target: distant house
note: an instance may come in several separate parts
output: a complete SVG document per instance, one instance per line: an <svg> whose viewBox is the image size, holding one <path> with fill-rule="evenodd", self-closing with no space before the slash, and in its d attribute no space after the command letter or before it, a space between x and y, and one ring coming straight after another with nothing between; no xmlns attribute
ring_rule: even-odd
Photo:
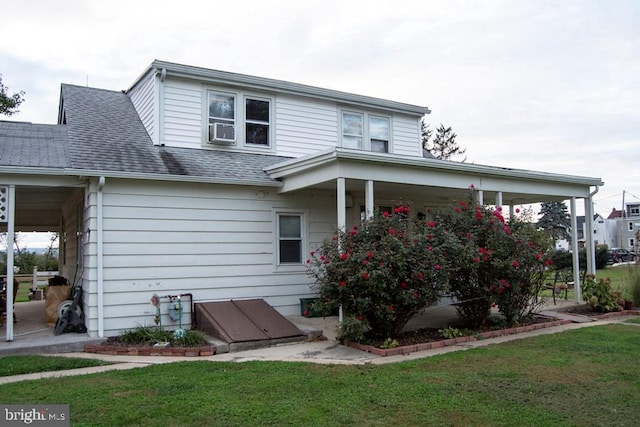
<svg viewBox="0 0 640 427"><path fill-rule="evenodd" d="M0 198L5 230L56 230L60 232L60 273L83 290L86 321L90 336L107 336L143 324L153 324L155 309L149 302L152 295L190 294L195 302L261 298L285 315L299 314L299 299L314 295L304 264L309 252L338 227L350 227L379 207L388 207L402 200L411 202L414 214L464 198L473 184L482 203L509 206L555 200L583 200L587 212L592 211L591 192L603 183L601 179L444 161L423 155L419 120L430 111L425 107L271 79L212 70L155 60L125 92L62 84L57 125L0 122Z"/></svg>
<svg viewBox="0 0 640 427"><path fill-rule="evenodd" d="M606 244L611 247L609 243L613 236L611 228L611 223L605 219L599 214L593 214L593 220L591 224L591 233L586 232L588 226L585 216L577 216L576 218L577 230L576 228L578 248L583 249L587 244L587 238L588 234L591 234L591 238L594 245L601 245ZM556 249L563 250L571 250L571 243L565 239L556 240Z"/></svg>
<svg viewBox="0 0 640 427"><path fill-rule="evenodd" d="M611 227L611 243L608 247L617 247L626 249L633 252L640 253L640 248L637 247L640 240L640 203L636 202L631 203L625 203L624 210L617 210L613 208L607 219Z"/></svg>

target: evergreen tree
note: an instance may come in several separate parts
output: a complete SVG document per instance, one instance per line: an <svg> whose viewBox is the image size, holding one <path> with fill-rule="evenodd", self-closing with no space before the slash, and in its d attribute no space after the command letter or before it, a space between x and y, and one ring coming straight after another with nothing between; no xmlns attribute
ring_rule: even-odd
<svg viewBox="0 0 640 427"><path fill-rule="evenodd" d="M561 239L569 240L571 228L570 219L567 207L564 202L545 202L541 204L541 209L539 213L541 217L537 223L538 227L544 230L553 237L554 241Z"/></svg>
<svg viewBox="0 0 640 427"><path fill-rule="evenodd" d="M455 140L457 136L457 134L453 132L452 127L445 127L441 123L437 130L433 139L431 142L431 137L433 133L428 124L426 124L423 119L421 122L421 128L423 148L431 153L435 158L443 160L449 160L454 156L463 155L466 151L466 149L462 149ZM466 161L466 156L462 161L462 162Z"/></svg>
<svg viewBox="0 0 640 427"><path fill-rule="evenodd" d="M24 101L24 92L22 91L15 93L11 95L8 92L8 88L2 82L2 76L0 73L0 115L11 116L19 111L18 108L20 104Z"/></svg>

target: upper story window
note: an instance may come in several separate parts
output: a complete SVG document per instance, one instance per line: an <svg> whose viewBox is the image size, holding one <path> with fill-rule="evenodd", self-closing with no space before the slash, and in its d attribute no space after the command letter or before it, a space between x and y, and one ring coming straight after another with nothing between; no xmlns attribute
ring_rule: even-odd
<svg viewBox="0 0 640 427"><path fill-rule="evenodd" d="M384 117L370 116L369 119L369 132L371 147L371 151L385 153L389 152L389 138L390 132L389 119Z"/></svg>
<svg viewBox="0 0 640 427"><path fill-rule="evenodd" d="M235 105L235 96L233 95L209 92L209 141L235 143L235 120L236 116Z"/></svg>
<svg viewBox="0 0 640 427"><path fill-rule="evenodd" d="M245 139L247 144L252 144L262 146L269 146L270 116L270 108L269 101L260 99L246 98L245 105Z"/></svg>
<svg viewBox="0 0 640 427"><path fill-rule="evenodd" d="M238 143L248 148L257 148L271 147L272 131L271 99L251 96L246 96L241 93L228 93L212 91L208 91L208 142L213 144L232 145Z"/></svg>
<svg viewBox="0 0 640 427"><path fill-rule="evenodd" d="M630 216L640 216L640 207L637 207L633 206L629 208L630 214Z"/></svg>
<svg viewBox="0 0 640 427"><path fill-rule="evenodd" d="M386 117L353 112L342 112L342 147L366 150L384 153L389 153L390 133L390 119Z"/></svg>

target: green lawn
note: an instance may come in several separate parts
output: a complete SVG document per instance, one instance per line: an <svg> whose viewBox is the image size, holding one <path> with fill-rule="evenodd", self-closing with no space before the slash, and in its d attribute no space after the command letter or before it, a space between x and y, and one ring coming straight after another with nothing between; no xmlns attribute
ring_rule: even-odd
<svg viewBox="0 0 640 427"><path fill-rule="evenodd" d="M640 268L635 265L626 265L617 267L608 266L604 269L598 270L596 275L598 279L608 278L611 279L611 285L613 289L620 289L624 291L628 286L628 280L631 269ZM549 289L543 289L539 295L550 300L552 297L552 291ZM572 289L568 289L568 301L575 301L575 291ZM560 294L556 294L556 299L564 299L564 290ZM551 282L553 280L548 278L547 282Z"/></svg>
<svg viewBox="0 0 640 427"><path fill-rule="evenodd" d="M35 355L33 356L6 356L0 358L0 377L25 374L39 372L54 371L106 365L111 363L93 359L41 356Z"/></svg>
<svg viewBox="0 0 640 427"><path fill-rule="evenodd" d="M236 426L272 425L285 426L384 426L388 425L507 426L585 426L640 425L640 373L637 360L640 349L640 328L634 325L612 324L535 337L417 360L378 366L319 365L307 363L265 362L228 363L203 361L157 365L125 371L17 383L0 386L0 402L7 404L48 403L70 404L72 425L137 426L209 426L213 425Z"/></svg>

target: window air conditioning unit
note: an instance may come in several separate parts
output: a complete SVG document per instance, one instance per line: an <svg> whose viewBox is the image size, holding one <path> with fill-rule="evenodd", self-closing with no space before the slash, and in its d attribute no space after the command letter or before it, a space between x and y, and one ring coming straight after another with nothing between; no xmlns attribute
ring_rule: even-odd
<svg viewBox="0 0 640 427"><path fill-rule="evenodd" d="M229 144L235 142L235 125L226 123L215 122L209 125L209 142L214 143L222 143Z"/></svg>

